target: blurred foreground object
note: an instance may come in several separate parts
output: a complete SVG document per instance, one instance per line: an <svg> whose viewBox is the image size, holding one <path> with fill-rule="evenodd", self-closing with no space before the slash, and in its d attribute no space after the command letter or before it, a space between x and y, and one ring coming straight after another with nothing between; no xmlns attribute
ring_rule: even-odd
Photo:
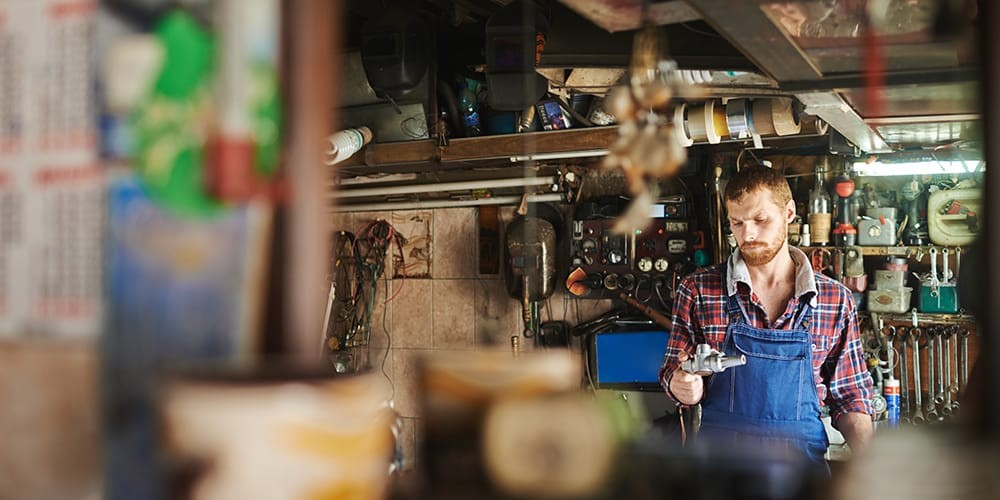
<svg viewBox="0 0 1000 500"><path fill-rule="evenodd" d="M606 393L594 394L577 392L532 398L504 397L492 406L486 417L483 432L483 452L487 473L497 488L505 493L524 498L572 498L591 497L604 491L608 486L623 444L629 439L640 435L641 426L636 418L629 414L625 402Z"/></svg>
<svg viewBox="0 0 1000 500"><path fill-rule="evenodd" d="M484 469L481 448L484 419L492 406L502 399L527 399L578 389L582 371L580 357L568 351L552 351L533 353L522 353L516 358L506 351L478 351L473 352L436 353L421 360L419 366L422 407L426 427L420 462L424 465L430 486L450 492L482 492L488 483ZM523 422L530 426L536 422Z"/></svg>
<svg viewBox="0 0 1000 500"><path fill-rule="evenodd" d="M333 379L232 377L183 378L169 385L164 397L164 437L173 469L170 497L194 500L281 499L376 499L385 497L393 445L392 413L386 404L389 390L378 374Z"/></svg>
<svg viewBox="0 0 1000 500"><path fill-rule="evenodd" d="M991 452L983 440L974 442L957 432L930 432L922 428L894 432L880 433L863 454L851 461L835 486L833 499L838 500L871 498L875 491L880 500L928 500L935 499L978 500L995 499L1000 491L1000 476L995 472L1000 468L995 451Z"/></svg>
<svg viewBox="0 0 1000 500"><path fill-rule="evenodd" d="M618 120L620 137L612 146L602 165L606 168L622 168L633 201L614 228L616 232L623 233L635 227L645 227L653 203L659 194L658 181L675 175L686 160L686 151L679 141L676 132L675 114L668 104L677 87L684 82L677 76L676 65L671 61L664 60L666 52L666 36L661 28L649 25L637 32L634 40L630 66L629 85L615 88L607 96L605 105Z"/></svg>

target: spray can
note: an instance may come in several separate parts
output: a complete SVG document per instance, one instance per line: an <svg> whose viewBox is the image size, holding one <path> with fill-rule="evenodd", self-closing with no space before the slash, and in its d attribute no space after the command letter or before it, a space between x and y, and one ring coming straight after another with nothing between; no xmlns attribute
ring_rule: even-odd
<svg viewBox="0 0 1000 500"><path fill-rule="evenodd" d="M887 405L887 420L889 428L896 428L899 426L900 412L900 382L895 379L887 379L884 385L884 395Z"/></svg>

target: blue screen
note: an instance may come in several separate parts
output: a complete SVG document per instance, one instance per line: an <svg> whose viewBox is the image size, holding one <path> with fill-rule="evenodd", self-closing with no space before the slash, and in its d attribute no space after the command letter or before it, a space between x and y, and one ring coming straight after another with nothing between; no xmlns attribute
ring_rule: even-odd
<svg viewBox="0 0 1000 500"><path fill-rule="evenodd" d="M662 363L669 335L667 331L641 331L637 332L600 333L595 336L595 348L596 376L598 385L607 384L659 384L658 371Z"/></svg>

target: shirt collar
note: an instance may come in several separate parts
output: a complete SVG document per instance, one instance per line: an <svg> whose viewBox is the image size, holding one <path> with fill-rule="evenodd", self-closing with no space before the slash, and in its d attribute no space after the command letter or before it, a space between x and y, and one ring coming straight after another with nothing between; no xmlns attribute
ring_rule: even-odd
<svg viewBox="0 0 1000 500"><path fill-rule="evenodd" d="M817 287L811 264L805 253L796 247L788 246L789 252L796 269L795 288L795 298L800 298L804 295L811 293L810 305L816 306ZM738 249L732 253L727 262L727 294L731 296L737 294L737 285L740 281L745 284L752 290L752 285L748 268Z"/></svg>

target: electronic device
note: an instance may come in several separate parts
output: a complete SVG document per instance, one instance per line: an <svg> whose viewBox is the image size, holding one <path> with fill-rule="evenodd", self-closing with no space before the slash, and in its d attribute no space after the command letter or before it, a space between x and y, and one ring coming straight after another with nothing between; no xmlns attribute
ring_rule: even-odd
<svg viewBox="0 0 1000 500"><path fill-rule="evenodd" d="M653 206L649 227L634 229L626 234L613 234L611 228L615 225L620 208L614 201L581 204L572 222L569 241L570 271L582 270L587 278L581 282L590 289L584 294L576 297L590 299L615 298L623 291L646 301L654 300L662 309L669 301L672 288L678 276L684 275L694 269L693 258L694 250L704 244L701 233L692 230L693 219L687 218L693 212L685 195L675 195L663 199Z"/></svg>
<svg viewBox="0 0 1000 500"><path fill-rule="evenodd" d="M591 376L596 387L603 389L618 389L648 391L662 391L657 374L662 364L670 332L658 330L622 331L600 332L594 335L591 357Z"/></svg>

